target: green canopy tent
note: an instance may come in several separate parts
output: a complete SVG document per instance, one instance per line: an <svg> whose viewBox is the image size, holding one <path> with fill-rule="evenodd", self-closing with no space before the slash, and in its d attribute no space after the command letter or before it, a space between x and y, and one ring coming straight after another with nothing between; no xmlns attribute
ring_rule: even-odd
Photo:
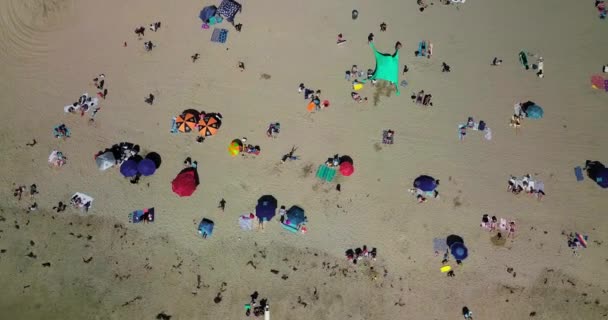
<svg viewBox="0 0 608 320"><path fill-rule="evenodd" d="M373 80L385 80L396 86L396 96L400 95L398 81L399 83L399 49L397 45L395 47L395 53L391 55L386 53L382 53L377 50L373 42L370 41L370 47L373 49L376 61L376 65L375 70L371 78Z"/></svg>

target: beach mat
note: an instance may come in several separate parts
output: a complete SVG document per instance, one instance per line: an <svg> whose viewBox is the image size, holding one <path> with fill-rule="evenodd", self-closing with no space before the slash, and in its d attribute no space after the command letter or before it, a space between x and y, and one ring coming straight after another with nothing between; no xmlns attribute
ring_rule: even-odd
<svg viewBox="0 0 608 320"><path fill-rule="evenodd" d="M519 60L522 65L523 66L524 66L527 71L529 68L528 60L527 58L527 54L523 51L522 50L519 54Z"/></svg>
<svg viewBox="0 0 608 320"><path fill-rule="evenodd" d="M149 222L154 222L155 218L155 215L154 208L147 208L149 209L137 210L136 210L129 214L129 222L132 223L139 223L143 221L147 213L147 216L150 217L146 220Z"/></svg>
<svg viewBox="0 0 608 320"><path fill-rule="evenodd" d="M213 42L221 43L225 43L227 40L228 30L226 29L215 28L212 33L211 40Z"/></svg>
<svg viewBox="0 0 608 320"><path fill-rule="evenodd" d="M574 171L577 181L582 181L584 180L584 176L582 168L579 166L578 166L574 168Z"/></svg>
<svg viewBox="0 0 608 320"><path fill-rule="evenodd" d="M327 182L332 182L336 174L336 169L328 167L327 165L323 164L321 164L318 168L316 175L316 177Z"/></svg>
<svg viewBox="0 0 608 320"><path fill-rule="evenodd" d="M448 250L447 241L446 243L446 238L434 238L433 241L433 250L437 252L444 252Z"/></svg>

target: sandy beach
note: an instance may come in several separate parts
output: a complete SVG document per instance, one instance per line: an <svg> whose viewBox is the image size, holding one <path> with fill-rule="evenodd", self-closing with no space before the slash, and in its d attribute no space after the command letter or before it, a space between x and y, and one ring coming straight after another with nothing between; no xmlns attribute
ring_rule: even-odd
<svg viewBox="0 0 608 320"><path fill-rule="evenodd" d="M0 204L0 319L247 319L244 308L254 290L269 301L273 319L462 319L463 305L473 311L473 319L608 319L607 192L588 178L578 183L572 169L588 160L608 161L604 122L608 117L608 92L591 88L590 76L603 73L608 45L605 40L606 21L599 19L592 2L475 1L446 5L436 2L420 12L416 1L292 2L244 1L235 22L243 24L239 33L226 20L217 26L229 30L226 44L210 42L212 29L201 29L200 10L217 2L141 0L5 0L0 3L0 140ZM376 65L366 38L370 32L379 51L393 54L396 41L401 41L399 79L409 82L399 95L385 93L386 82L366 83L359 95L370 99L363 104L351 100L352 85L343 75L354 65L364 71ZM125 140L139 145L142 153L157 152L163 159L155 174L133 185L115 168L99 171L94 156L100 151ZM306 234L285 232L275 216L262 230L242 231L236 219L255 210L258 198L269 193L282 205L303 207L308 218ZM218 133L197 144L196 133L170 133L171 119L187 108L222 113L222 125ZM97 94L92 78L104 73L108 94L94 120L62 110L84 93ZM443 252L435 253L432 239L460 235L468 248L468 257L460 266L450 260L454 278L441 272ZM192 196L180 198L171 190L171 182L182 169L186 156L197 161L200 184ZM318 166L337 153L354 159L355 173L326 183L314 177ZM483 213L516 221L517 231L500 246L491 241L496 234L479 227ZM507 191L508 177L526 174L544 182L546 195L541 201L524 193L515 195ZM408 191L417 176L426 174L440 180L439 197L420 204ZM515 103L529 100L539 103L546 112L541 120L525 119L518 131L508 125ZM59 201L68 202L75 192L87 193L96 199L87 214L70 207L59 213L52 209ZM330 101L330 107L310 114L307 101L297 90L299 83L322 91L321 99ZM492 140L472 130L460 141L457 127L469 117L484 121L492 129ZM232 140L243 137L261 148L261 154L231 157L227 149ZM521 50L544 58L544 78L524 69L517 58ZM356 265L345 258L345 250L365 245L378 250L377 260L363 259ZM153 223L128 223L129 212L153 207L157 215ZM574 251L568 247L567 234L576 232L588 236L588 246ZM50 167L46 160L53 149L61 150L69 160L62 168ZM215 221L213 236L202 240L196 228L203 217ZM416 104L409 97L421 90L432 94L433 107ZM433 42L432 58L414 56L421 40ZM13 197L15 187L36 184L40 194ZM72 130L69 139L55 139L52 128L63 123ZM269 123L280 122L282 130L276 139L265 136ZM295 145L300 160L281 163L281 157ZM382 131L395 130L394 144L382 144ZM132 30L146 26L145 36L140 41ZM149 31L149 23L162 21L159 31ZM144 49L146 40L157 46L148 53ZM156 97L152 106L143 101L151 93ZM443 61L451 67L451 73L440 72ZM491 66L494 56L504 60L500 66ZM227 201L224 212L217 207L222 198ZM348 41L336 46L339 33ZM350 15L354 8L360 13L355 21ZM189 57L199 52L196 63ZM27 211L34 202L38 210Z"/></svg>

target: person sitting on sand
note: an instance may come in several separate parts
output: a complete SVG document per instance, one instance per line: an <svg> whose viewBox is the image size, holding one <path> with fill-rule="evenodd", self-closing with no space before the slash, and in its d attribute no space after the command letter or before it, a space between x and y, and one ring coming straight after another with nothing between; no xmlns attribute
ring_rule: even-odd
<svg viewBox="0 0 608 320"><path fill-rule="evenodd" d="M482 228L486 229L490 229L490 224L488 216L488 214L484 214L482 217L482 221L480 225Z"/></svg>
<svg viewBox="0 0 608 320"><path fill-rule="evenodd" d="M510 220L508 228L508 233L507 237L511 237L514 238L515 232L516 231L515 226L515 222Z"/></svg>
<svg viewBox="0 0 608 320"><path fill-rule="evenodd" d="M496 57L495 56L491 64L493 66L498 66L502 64L502 60Z"/></svg>
<svg viewBox="0 0 608 320"><path fill-rule="evenodd" d="M496 216L492 216L491 219L490 227L490 231L495 231L497 229L498 223L497 218Z"/></svg>

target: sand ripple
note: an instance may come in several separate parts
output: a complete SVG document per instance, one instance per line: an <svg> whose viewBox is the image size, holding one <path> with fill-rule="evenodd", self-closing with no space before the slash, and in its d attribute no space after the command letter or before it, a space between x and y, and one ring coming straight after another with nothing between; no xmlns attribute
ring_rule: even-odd
<svg viewBox="0 0 608 320"><path fill-rule="evenodd" d="M45 39L45 34L61 27L66 19L62 19L71 13L73 5L73 0L4 0L0 2L0 52L3 52L0 56L0 62L4 63L17 60L21 62L35 61L46 56L50 47L48 42ZM44 59L37 62L44 63Z"/></svg>

